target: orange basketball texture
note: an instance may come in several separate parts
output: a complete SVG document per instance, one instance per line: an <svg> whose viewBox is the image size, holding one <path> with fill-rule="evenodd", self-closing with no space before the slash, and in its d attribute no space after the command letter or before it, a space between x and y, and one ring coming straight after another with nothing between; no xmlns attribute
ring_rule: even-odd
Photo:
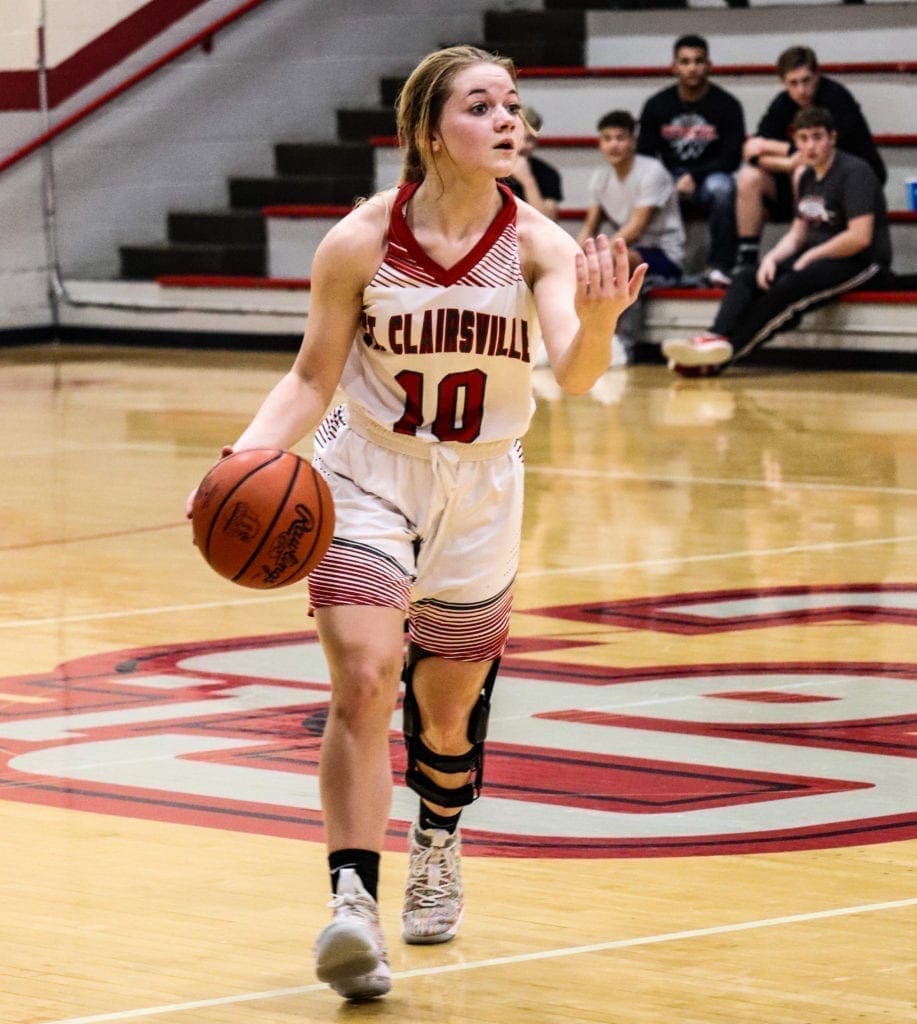
<svg viewBox="0 0 917 1024"><path fill-rule="evenodd" d="M257 589L275 589L299 581L315 568L330 544L334 529L334 507L329 487L309 462L292 452L272 449L256 449L237 452L219 461L203 478L192 504L192 526L195 541L208 564L222 576L242 586Z"/></svg>

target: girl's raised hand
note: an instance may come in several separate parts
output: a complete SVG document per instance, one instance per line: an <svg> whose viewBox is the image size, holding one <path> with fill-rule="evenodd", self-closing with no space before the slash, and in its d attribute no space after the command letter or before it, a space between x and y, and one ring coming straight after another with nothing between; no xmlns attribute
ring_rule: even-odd
<svg viewBox="0 0 917 1024"><path fill-rule="evenodd" d="M605 234L593 239L587 239L581 252L576 255L576 286L575 306L582 325L591 327L595 322L616 321L622 312L637 299L647 271L647 265L643 262L631 273L626 243L620 237L611 244Z"/></svg>

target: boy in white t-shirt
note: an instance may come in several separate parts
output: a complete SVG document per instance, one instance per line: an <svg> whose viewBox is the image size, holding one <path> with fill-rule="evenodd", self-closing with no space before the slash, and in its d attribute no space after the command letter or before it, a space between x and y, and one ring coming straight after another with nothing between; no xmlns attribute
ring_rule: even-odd
<svg viewBox="0 0 917 1024"><path fill-rule="evenodd" d="M586 239L595 236L603 222L609 222L612 237L620 237L627 243L634 266L644 261L649 264L648 277L670 281L680 279L684 254L685 234L676 191L671 177L660 160L636 153L636 123L630 113L622 110L609 112L598 123L599 147L609 166L595 170L590 179L589 189L592 202L577 240L581 246Z"/></svg>
<svg viewBox="0 0 917 1024"><path fill-rule="evenodd" d="M647 281L651 284L671 284L681 279L685 245L685 233L676 189L671 176L659 160L636 153L636 123L629 111L617 110L604 115L598 123L598 145L609 166L597 169L590 178L589 188L591 203L577 240L581 246L607 222L610 236L625 240L632 268L643 262L648 264ZM639 308L635 305L619 320L618 335L627 354L628 362L632 361L640 319Z"/></svg>

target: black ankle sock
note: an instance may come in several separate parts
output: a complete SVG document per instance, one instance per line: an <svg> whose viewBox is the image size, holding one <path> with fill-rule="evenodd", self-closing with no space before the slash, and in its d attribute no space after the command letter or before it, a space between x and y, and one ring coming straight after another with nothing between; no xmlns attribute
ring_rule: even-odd
<svg viewBox="0 0 917 1024"><path fill-rule="evenodd" d="M757 265L760 253L760 238L757 236L745 236L738 239L737 265L741 266L746 265Z"/></svg>
<svg viewBox="0 0 917 1024"><path fill-rule="evenodd" d="M440 815L429 809L425 803L421 800L420 804L419 819L419 826L422 830L429 829L442 829L453 835L458 825L461 812L449 817Z"/></svg>
<svg viewBox="0 0 917 1024"><path fill-rule="evenodd" d="M337 892L337 881L340 870L346 867L354 868L356 873L366 890L373 899L377 899L380 856L378 852L361 849L344 849L329 853L328 860L331 878L332 893Z"/></svg>

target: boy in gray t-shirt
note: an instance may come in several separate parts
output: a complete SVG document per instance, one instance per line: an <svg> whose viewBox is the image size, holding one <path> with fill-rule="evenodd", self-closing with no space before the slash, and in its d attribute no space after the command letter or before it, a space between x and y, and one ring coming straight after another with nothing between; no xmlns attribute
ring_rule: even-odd
<svg viewBox="0 0 917 1024"><path fill-rule="evenodd" d="M725 365L748 354L782 330L794 328L802 314L866 283L891 264L891 251L887 212L882 186L870 166L862 159L837 149L833 118L825 108L810 107L799 110L793 120L794 141L805 165L798 184L794 218L788 231L755 268L749 265L736 274L723 299L711 329L691 339L669 339L661 347L672 369L692 375L716 373Z"/></svg>

